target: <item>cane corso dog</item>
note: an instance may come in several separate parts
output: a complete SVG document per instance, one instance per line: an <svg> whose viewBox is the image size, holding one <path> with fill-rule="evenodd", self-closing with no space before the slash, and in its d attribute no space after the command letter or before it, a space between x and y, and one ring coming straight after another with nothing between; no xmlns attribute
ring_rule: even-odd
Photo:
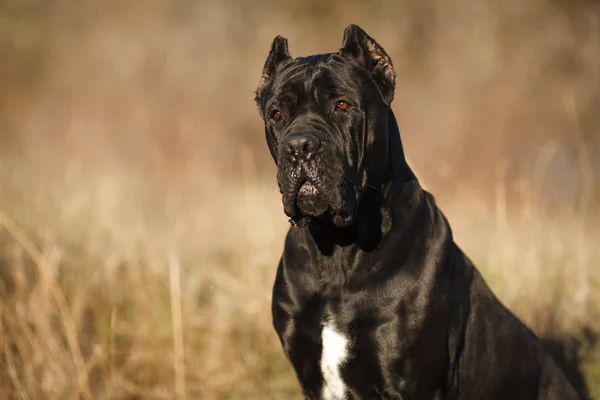
<svg viewBox="0 0 600 400"><path fill-rule="evenodd" d="M394 97L395 73L392 61L382 46L356 25L346 28L341 49L335 53L291 58L285 37L276 36L265 64L255 98L264 121L267 144L277 167L277 178L285 212L291 224L275 279L272 304L273 322L286 356L292 363L306 399L338 400L343 399L431 399L490 400L575 399L579 397L533 333L497 300L475 267L454 242L451 229L431 194L423 189L406 162L395 117L390 107Z"/></svg>

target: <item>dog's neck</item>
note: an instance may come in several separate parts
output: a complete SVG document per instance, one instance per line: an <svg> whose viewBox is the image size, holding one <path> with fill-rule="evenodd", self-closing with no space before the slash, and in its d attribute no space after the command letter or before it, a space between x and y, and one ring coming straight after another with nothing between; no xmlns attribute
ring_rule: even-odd
<svg viewBox="0 0 600 400"><path fill-rule="evenodd" d="M378 179L379 183L375 185L370 184L364 185L355 223L348 227L339 228L330 222L312 221L303 229L308 229L315 242L324 254L331 254L336 246L344 247L354 245L367 252L374 251L392 228L396 206L400 196L411 182L417 182L416 177L406 162L400 137L399 129L393 112L389 109L387 126L388 144L388 157L377 160L382 168L382 174Z"/></svg>
<svg viewBox="0 0 600 400"><path fill-rule="evenodd" d="M393 176L394 186L396 190L396 196L400 193L405 184L412 181L416 181L416 177L406 161L402 144L398 125L393 111L390 108L388 116L388 132L389 160L390 166Z"/></svg>

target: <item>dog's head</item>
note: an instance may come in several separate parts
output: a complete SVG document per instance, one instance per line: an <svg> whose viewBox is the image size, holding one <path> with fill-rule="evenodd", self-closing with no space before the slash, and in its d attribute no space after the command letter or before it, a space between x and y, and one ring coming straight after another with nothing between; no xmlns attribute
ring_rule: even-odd
<svg viewBox="0 0 600 400"><path fill-rule="evenodd" d="M285 213L294 221L300 223L309 219L332 219L336 226L348 226L354 222L361 197L366 188L380 186L388 165L388 141L387 132L389 108L394 95L395 74L391 60L382 47L358 26L350 25L344 32L343 44L339 52L293 59L288 50L287 40L280 36L276 37L265 64L255 99L265 123L266 138L272 156L278 168L278 183L282 196Z"/></svg>

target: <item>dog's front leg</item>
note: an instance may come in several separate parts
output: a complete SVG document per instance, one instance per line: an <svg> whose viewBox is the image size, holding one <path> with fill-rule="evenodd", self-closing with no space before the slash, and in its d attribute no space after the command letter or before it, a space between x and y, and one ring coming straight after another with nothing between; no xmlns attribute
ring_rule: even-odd
<svg viewBox="0 0 600 400"><path fill-rule="evenodd" d="M283 280L282 266L280 265L274 288L272 309L274 327L279 337L285 353L294 368L306 400L321 400L323 380L320 368L320 361L322 350L321 338L320 305L318 296L312 296L305 298L293 297L289 290L289 283Z"/></svg>

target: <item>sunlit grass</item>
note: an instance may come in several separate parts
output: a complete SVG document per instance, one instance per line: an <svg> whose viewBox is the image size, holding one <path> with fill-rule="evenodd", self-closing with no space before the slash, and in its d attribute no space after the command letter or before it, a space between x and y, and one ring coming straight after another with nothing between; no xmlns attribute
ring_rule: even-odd
<svg viewBox="0 0 600 400"><path fill-rule="evenodd" d="M210 399L299 398L297 384L272 328L270 316L270 291L286 228L276 188L256 183L253 188L221 188L221 201L194 217L186 212L175 213L148 231L146 244L134 236L127 238L117 232L132 229L114 220L110 226L89 225L75 237L69 234L69 224L28 219L28 209L18 205L1 205L13 214L0 213L2 269L2 329L0 339L4 355L0 390L17 398L135 398L166 398L183 397ZM597 385L598 360L590 337L598 333L599 276L597 267L600 254L594 246L597 232L586 230L583 224L546 220L507 222L505 232L494 231L494 215L489 215L489 247L477 251L487 257L476 261L496 294L541 336L576 341L589 347L577 348L592 391ZM135 210L135 204L125 202L127 186L113 188L120 208ZM61 216L61 205L70 203L66 197L45 199L49 211ZM171 248L153 243L168 243L171 235L182 239ZM454 229L459 237L466 232Z"/></svg>

